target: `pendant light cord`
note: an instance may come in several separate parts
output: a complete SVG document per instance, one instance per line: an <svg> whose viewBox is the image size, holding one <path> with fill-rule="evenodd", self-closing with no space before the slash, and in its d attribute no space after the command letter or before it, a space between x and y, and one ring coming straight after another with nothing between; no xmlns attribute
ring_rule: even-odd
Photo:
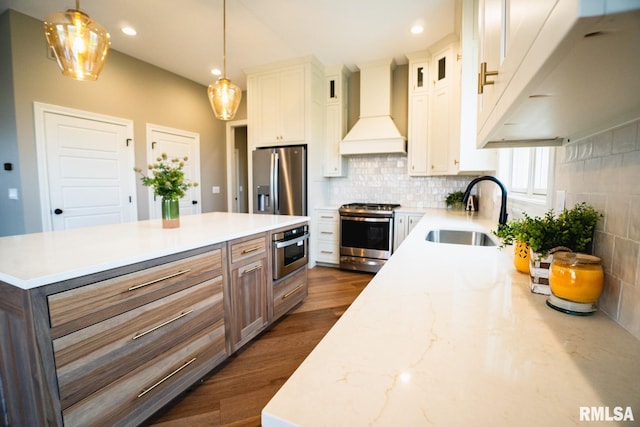
<svg viewBox="0 0 640 427"><path fill-rule="evenodd" d="M223 76L226 80L226 0L223 0Z"/></svg>

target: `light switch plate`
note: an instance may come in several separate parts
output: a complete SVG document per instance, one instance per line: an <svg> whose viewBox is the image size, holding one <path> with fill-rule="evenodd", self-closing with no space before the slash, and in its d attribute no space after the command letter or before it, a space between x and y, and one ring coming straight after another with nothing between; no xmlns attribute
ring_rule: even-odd
<svg viewBox="0 0 640 427"><path fill-rule="evenodd" d="M9 188L8 191L8 198L12 200L18 200L18 189L16 188Z"/></svg>

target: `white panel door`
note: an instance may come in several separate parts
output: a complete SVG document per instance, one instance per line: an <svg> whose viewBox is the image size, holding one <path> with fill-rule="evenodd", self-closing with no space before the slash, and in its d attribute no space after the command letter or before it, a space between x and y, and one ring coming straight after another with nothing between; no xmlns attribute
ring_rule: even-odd
<svg viewBox="0 0 640 427"><path fill-rule="evenodd" d="M201 183L200 178L199 134L195 133L148 124L147 129L147 154L148 164L153 162L165 152L170 159L175 158L188 158L183 169L186 179L191 182ZM201 214L201 188L199 184L197 187L190 187L180 202L180 215ZM153 189L149 188L150 219L161 219L161 198L154 196Z"/></svg>
<svg viewBox="0 0 640 427"><path fill-rule="evenodd" d="M132 136L133 130L132 124L117 119L114 123L103 117L80 112L61 113L63 112L40 110L43 126L44 140L39 143L39 158L45 159L45 168L40 167L40 174L47 177L40 180L47 187L40 190L48 194L48 206L43 206L43 213L50 218L43 218L44 229L60 230L133 221L137 220L134 178L132 172L134 165ZM47 200L47 196L40 199Z"/></svg>

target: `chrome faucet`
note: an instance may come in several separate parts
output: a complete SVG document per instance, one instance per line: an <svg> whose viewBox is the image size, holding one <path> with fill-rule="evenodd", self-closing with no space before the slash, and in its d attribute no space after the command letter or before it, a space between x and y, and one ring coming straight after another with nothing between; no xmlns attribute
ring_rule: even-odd
<svg viewBox="0 0 640 427"><path fill-rule="evenodd" d="M507 192L506 188L503 183L493 176L482 176L472 180L467 187L464 193L463 198L463 202L466 207L466 205L470 196L471 190L478 182L486 180L492 181L496 183L501 189L502 193L500 213L499 220L499 224L505 225L507 221Z"/></svg>

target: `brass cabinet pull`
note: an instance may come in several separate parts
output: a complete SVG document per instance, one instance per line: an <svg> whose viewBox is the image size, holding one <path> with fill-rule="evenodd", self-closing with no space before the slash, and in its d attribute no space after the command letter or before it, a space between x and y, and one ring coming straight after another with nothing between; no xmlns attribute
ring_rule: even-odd
<svg viewBox="0 0 640 427"><path fill-rule="evenodd" d="M333 232L323 231L322 230L321 234L333 234Z"/></svg>
<svg viewBox="0 0 640 427"><path fill-rule="evenodd" d="M262 268L262 265L257 265L252 268L245 270L240 274L241 276L248 273L255 271Z"/></svg>
<svg viewBox="0 0 640 427"><path fill-rule="evenodd" d="M132 339L135 340L144 336L169 324L193 312L193 309L182 313L176 316L175 317L164 322L144 332L138 333L133 336Z"/></svg>
<svg viewBox="0 0 640 427"><path fill-rule="evenodd" d="M331 254L335 253L333 251L321 250L321 253L327 254Z"/></svg>
<svg viewBox="0 0 640 427"><path fill-rule="evenodd" d="M326 219L333 219L333 216L328 216L322 215L321 218Z"/></svg>
<svg viewBox="0 0 640 427"><path fill-rule="evenodd" d="M251 248L242 250L241 254L243 255L246 254L257 251L258 250L262 248L263 247L259 245Z"/></svg>
<svg viewBox="0 0 640 427"><path fill-rule="evenodd" d="M191 271L191 269L186 269L184 270L180 270L175 273L156 279L136 285L129 287L128 290L131 291L144 287L160 282L164 280L168 279L187 273Z"/></svg>
<svg viewBox="0 0 640 427"><path fill-rule="evenodd" d="M143 389L137 396L139 399L167 380L184 369L192 363L198 358L194 357L172 372L148 388Z"/></svg>
<svg viewBox="0 0 640 427"><path fill-rule="evenodd" d="M301 283L292 290L285 294L282 298L283 300L287 298L293 294L298 290L304 286L304 283Z"/></svg>
<svg viewBox="0 0 640 427"><path fill-rule="evenodd" d="M492 85L496 82L492 81L488 81L487 78L489 76L494 76L498 75L498 71L487 71L487 63L483 61L480 65L480 71L478 75L478 94L483 94L485 85Z"/></svg>

